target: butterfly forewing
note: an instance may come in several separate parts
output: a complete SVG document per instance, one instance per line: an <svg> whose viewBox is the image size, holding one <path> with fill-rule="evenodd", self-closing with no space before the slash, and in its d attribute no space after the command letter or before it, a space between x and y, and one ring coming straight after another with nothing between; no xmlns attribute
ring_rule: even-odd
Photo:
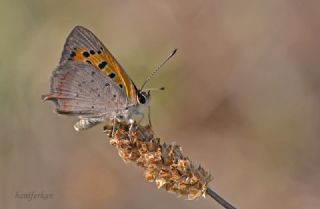
<svg viewBox="0 0 320 209"><path fill-rule="evenodd" d="M104 75L112 79L125 93L128 98L132 103L136 103L136 90L134 84L126 73L110 52L96 36L92 32L85 28L81 26L76 26L71 32L68 37L66 41L60 62L61 65L68 62L73 62L75 63L79 62L86 63L93 66L96 70L101 72Z"/></svg>

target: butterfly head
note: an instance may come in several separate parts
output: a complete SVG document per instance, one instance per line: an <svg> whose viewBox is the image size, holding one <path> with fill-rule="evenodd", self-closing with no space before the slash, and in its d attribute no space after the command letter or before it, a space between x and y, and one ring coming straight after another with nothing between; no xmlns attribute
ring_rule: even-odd
<svg viewBox="0 0 320 209"><path fill-rule="evenodd" d="M152 88L137 90L137 102L141 105L148 105L150 102L151 97L151 93L149 92L154 91L161 91L165 90L165 87L162 87L158 88Z"/></svg>
<svg viewBox="0 0 320 209"><path fill-rule="evenodd" d="M150 101L150 90L144 91L146 90L139 90L137 94L137 100L140 105L148 105Z"/></svg>

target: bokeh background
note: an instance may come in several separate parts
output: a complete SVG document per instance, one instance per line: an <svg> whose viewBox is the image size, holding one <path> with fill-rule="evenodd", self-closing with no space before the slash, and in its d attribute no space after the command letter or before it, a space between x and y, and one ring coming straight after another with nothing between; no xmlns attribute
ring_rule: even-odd
<svg viewBox="0 0 320 209"><path fill-rule="evenodd" d="M0 208L71 208L134 208L222 208L209 198L195 201L187 201L161 190L157 190L154 184L144 182L142 170L134 165L124 164L113 147L109 145L106 135L102 133L102 126L80 133L74 131L72 126L77 119L53 114L53 104L41 102L40 96L48 91L51 72L57 65L66 36L75 25L82 25L91 29L108 47L138 85L142 83L148 74L175 48L179 49L177 54L150 83L149 87L167 86L167 91L152 93L152 117L155 131L162 140L181 144L185 154L211 172L216 179L209 185L225 198L239 208L252 208L268 209L272 208L311 209L320 207L320 97L319 92L320 84L320 26L319 1L280 0L242 1L231 0L169 1L139 1L29 0L1 0L0 5L0 144ZM53 194L53 198L45 200L30 200L15 198L16 193L42 192Z"/></svg>

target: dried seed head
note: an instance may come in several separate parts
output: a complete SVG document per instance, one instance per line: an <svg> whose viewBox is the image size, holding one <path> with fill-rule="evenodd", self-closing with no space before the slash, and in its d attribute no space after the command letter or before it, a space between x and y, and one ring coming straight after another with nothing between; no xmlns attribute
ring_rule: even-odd
<svg viewBox="0 0 320 209"><path fill-rule="evenodd" d="M196 199L200 197L205 196L208 184L212 179L212 176L200 166L196 166L189 158L183 155L181 147L175 144L161 144L159 138L154 138L154 134L152 130L149 126L143 126L134 124L132 131L129 131L129 125L117 122L114 135L110 140L110 144L116 147L121 158L126 162L134 162L145 169L145 179L150 182L155 182L157 187L165 189L166 191L175 193L181 196L185 196L191 200ZM110 126L105 128L105 130L110 131Z"/></svg>

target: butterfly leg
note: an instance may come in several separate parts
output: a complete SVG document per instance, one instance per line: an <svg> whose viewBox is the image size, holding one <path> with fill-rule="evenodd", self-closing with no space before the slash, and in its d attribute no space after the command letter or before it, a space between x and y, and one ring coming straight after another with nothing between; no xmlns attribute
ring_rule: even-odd
<svg viewBox="0 0 320 209"><path fill-rule="evenodd" d="M116 122L117 118L115 117L113 119L112 134L111 135L113 139L114 137L114 136L116 129Z"/></svg>
<svg viewBox="0 0 320 209"><path fill-rule="evenodd" d="M152 106L148 105L148 121L150 128L152 127L151 120L151 107Z"/></svg>
<svg viewBox="0 0 320 209"><path fill-rule="evenodd" d="M129 138L131 141L131 135L133 131L135 122L134 119L129 119L128 121L130 125L129 128Z"/></svg>
<svg viewBox="0 0 320 209"><path fill-rule="evenodd" d="M134 119L130 118L129 117L128 123L130 124L129 129L129 138L131 139L132 132L133 132L135 127L140 125L142 121L144 118L144 114L141 112L137 112L136 115L142 116L141 119L139 119L136 123Z"/></svg>

